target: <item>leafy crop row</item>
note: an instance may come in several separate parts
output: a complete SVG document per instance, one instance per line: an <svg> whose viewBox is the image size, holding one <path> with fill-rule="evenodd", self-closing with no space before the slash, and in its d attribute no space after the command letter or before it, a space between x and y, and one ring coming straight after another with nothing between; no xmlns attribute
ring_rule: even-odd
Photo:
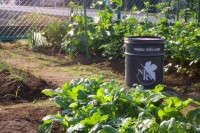
<svg viewBox="0 0 200 133"><path fill-rule="evenodd" d="M52 128L55 123L59 123L62 127L63 131L67 133L119 133L117 132L126 133L147 133L145 132L154 133L186 133L190 132L192 133L196 133L200 132L200 108L193 110L189 111L185 118L181 111L191 102L195 102L191 99L183 101L176 97L171 97L161 92L163 90L163 86L161 85L156 86L154 90L143 90L143 86L135 86L135 88L129 89L125 89L120 85L114 82L107 82L102 78L88 79L84 79L80 79L74 80L69 83L64 84L62 87L55 90L47 89L42 91L44 94L51 97L52 99L57 105L61 110L57 114L53 115L48 115L43 118L43 124L38 127L40 132L50 133Z"/></svg>

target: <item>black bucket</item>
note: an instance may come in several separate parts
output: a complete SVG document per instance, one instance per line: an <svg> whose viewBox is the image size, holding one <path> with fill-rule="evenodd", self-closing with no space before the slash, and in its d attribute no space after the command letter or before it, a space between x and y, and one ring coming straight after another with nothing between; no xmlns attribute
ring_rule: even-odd
<svg viewBox="0 0 200 133"><path fill-rule="evenodd" d="M143 85L145 89L150 89L154 88L157 84L162 84L163 82L163 69L164 63L163 59L164 55L164 49L165 39L161 38L162 37L144 36L137 36L135 37L126 37L124 41L125 43L125 78L126 84L128 87L132 87L134 83L135 84L139 84Z"/></svg>

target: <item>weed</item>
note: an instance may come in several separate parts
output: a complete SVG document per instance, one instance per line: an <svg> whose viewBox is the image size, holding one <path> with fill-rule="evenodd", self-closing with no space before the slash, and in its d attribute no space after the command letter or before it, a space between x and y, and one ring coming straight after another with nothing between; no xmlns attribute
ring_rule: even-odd
<svg viewBox="0 0 200 133"><path fill-rule="evenodd" d="M11 71L10 73L9 80L15 80L20 81L24 83L26 83L26 79L25 76L22 75L19 71L18 69L18 72Z"/></svg>
<svg viewBox="0 0 200 133"><path fill-rule="evenodd" d="M12 65L8 65L8 64L1 61L0 62L0 71L4 70L8 70L10 73L8 80L9 81L10 80L14 80L12 79L23 82L24 84L26 82L26 78L25 77L20 71L21 70L15 70L15 69L10 66Z"/></svg>

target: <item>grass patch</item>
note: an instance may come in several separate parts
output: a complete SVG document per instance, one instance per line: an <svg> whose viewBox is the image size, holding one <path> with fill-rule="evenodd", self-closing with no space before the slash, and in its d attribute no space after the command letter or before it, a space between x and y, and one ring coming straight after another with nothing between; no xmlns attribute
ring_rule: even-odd
<svg viewBox="0 0 200 133"><path fill-rule="evenodd" d="M86 78L90 78L102 76L106 79L113 80L114 80L118 82L123 83L124 81L124 79L123 75L120 75L115 73L110 70L102 70L98 68L93 65L72 65L74 66L70 66L65 69L65 71L71 75L73 75L78 78L79 77Z"/></svg>
<svg viewBox="0 0 200 133"><path fill-rule="evenodd" d="M23 82L24 83L26 83L26 78L18 69L17 71L13 70L11 71L10 72L9 80L13 80L12 79Z"/></svg>
<svg viewBox="0 0 200 133"><path fill-rule="evenodd" d="M61 72L62 70L67 75L72 76L75 78L81 78L79 77L87 78L98 77L102 76L106 79L111 80L115 79L117 82L124 83L124 76L113 72L114 71L108 70L103 70L94 65L85 65L78 63L73 62L72 60L66 59L60 59L55 56L51 56L45 55L41 53L29 52L25 50L21 51L18 49L13 50L4 50L0 53L3 55L4 54L5 55L6 53L7 57L5 58L8 58L16 60L20 59L22 61L26 61L25 65L29 63L34 65L35 63L42 67L35 67L34 69L30 69L28 70L36 74L34 75L36 76L40 75L41 70L42 71L45 71L49 69L53 69L52 73L56 72L57 71ZM21 74L17 74L15 75L13 74L12 78L17 78L17 79L25 82L26 81L22 78L24 77L19 75ZM28 68L21 66L17 66L21 69L26 71L27 69Z"/></svg>
<svg viewBox="0 0 200 133"><path fill-rule="evenodd" d="M0 44L0 48L5 49L11 49L9 50L16 48L18 48L22 50L23 49L27 49L28 48L28 44L27 40L16 40L18 41L5 42L1 42Z"/></svg>
<svg viewBox="0 0 200 133"><path fill-rule="evenodd" d="M8 70L9 70L9 65L8 65L5 63L1 61L0 62L0 72L5 69Z"/></svg>
<svg viewBox="0 0 200 133"><path fill-rule="evenodd" d="M7 54L8 58L16 60L19 58L23 61L23 60L30 64L35 63L36 63L42 66L39 68L34 68L34 70L31 69L30 71L40 73L40 71L44 71L44 69L47 70L49 68L54 68L55 71L61 71L66 72L66 75L69 75L74 77L75 78L81 78L79 77L88 78L97 77L102 76L107 79L112 80L114 79L119 82L122 83L124 82L124 76L113 72L110 70L103 70L94 65L85 65L78 63L73 62L72 60L66 59L60 59L55 56L51 56L45 55L41 53L37 53L25 51L26 50L21 51L18 49L13 50L4 50L0 53L3 55ZM23 78L16 76L12 76L14 77L18 77L18 79L22 80ZM28 68L24 68L18 67L21 69L25 70ZM42 69L41 68L45 67Z"/></svg>
<svg viewBox="0 0 200 133"><path fill-rule="evenodd" d="M61 60L60 60L57 58L53 56L48 56L40 53L36 53L23 50L25 51L23 51L16 49L18 50L12 51L5 51L0 54L5 54L9 56L11 58L18 58L16 57L27 60L29 62L36 62L42 65L47 66L52 66L52 65L56 66L65 64L66 60L65 61Z"/></svg>
<svg viewBox="0 0 200 133"><path fill-rule="evenodd" d="M198 83L193 83L194 88L195 87L199 87L200 89L200 82L196 82Z"/></svg>
<svg viewBox="0 0 200 133"><path fill-rule="evenodd" d="M9 65L6 63L2 61L0 61L0 72L3 70L8 70L10 73L9 80L14 80L12 79L26 83L24 82L26 82L26 78L25 77L22 73L22 72L19 71L21 70L17 70L13 68Z"/></svg>

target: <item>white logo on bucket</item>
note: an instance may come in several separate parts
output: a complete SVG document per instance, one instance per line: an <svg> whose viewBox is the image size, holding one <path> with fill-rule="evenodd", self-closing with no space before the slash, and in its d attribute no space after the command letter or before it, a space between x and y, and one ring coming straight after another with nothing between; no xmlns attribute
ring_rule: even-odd
<svg viewBox="0 0 200 133"><path fill-rule="evenodd" d="M156 76L155 71L157 68L157 66L150 61L149 61L145 63L145 65L144 67L141 63L141 69L138 69L137 77L138 81L139 81L143 84L145 85L149 85L155 82L156 80Z"/></svg>

